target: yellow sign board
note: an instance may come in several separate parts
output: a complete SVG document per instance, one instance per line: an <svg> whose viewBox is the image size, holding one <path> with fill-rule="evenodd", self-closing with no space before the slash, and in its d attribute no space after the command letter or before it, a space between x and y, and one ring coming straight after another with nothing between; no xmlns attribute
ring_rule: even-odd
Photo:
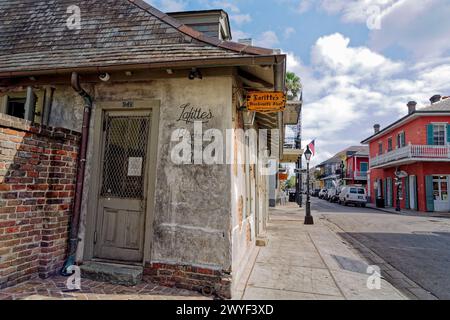
<svg viewBox="0 0 450 320"><path fill-rule="evenodd" d="M247 107L248 111L268 113L273 112L281 112L285 110L286 104L286 95L282 92L249 92L247 96Z"/></svg>

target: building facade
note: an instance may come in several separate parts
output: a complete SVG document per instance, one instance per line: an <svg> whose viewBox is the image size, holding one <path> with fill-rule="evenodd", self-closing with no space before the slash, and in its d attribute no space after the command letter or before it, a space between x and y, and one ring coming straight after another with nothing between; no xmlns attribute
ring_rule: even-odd
<svg viewBox="0 0 450 320"><path fill-rule="evenodd" d="M398 202L401 208L431 212L450 212L449 188L450 174L450 99L443 99L439 96L431 99L431 105L421 109L416 109L416 103L411 101L408 105L409 111L408 115L390 125L382 130L376 124L374 135L362 142L370 145L370 166L369 191L372 202L376 203L378 198L382 200L382 205L389 207L396 207Z"/></svg>
<svg viewBox="0 0 450 320"><path fill-rule="evenodd" d="M346 168L345 181L346 185L359 185L367 187L368 174L369 170L369 154L368 150L363 150L355 153L346 157Z"/></svg>
<svg viewBox="0 0 450 320"><path fill-rule="evenodd" d="M366 147L362 146L352 146L336 154L336 155L317 166L319 173L317 178L324 182L321 184L323 188L328 189L337 188L335 187L346 183L349 177L348 174L354 175L356 173L353 171L349 171L348 165L353 163L359 156L354 157L356 153L360 153L361 158L364 154ZM357 165L358 169L358 163L361 164L361 161L357 160ZM352 160L348 161L348 159L353 159L352 163ZM355 178L361 178L360 176Z"/></svg>
<svg viewBox="0 0 450 320"><path fill-rule="evenodd" d="M112 265L138 273L137 282L145 275L160 284L196 290L211 290L221 297L231 297L244 279L243 271L256 249L256 239L265 232L269 205L267 163L264 157L248 161L265 149L278 150L271 156L281 158L284 127L283 113L249 113L245 107L246 93L263 87L270 91L284 91L286 55L275 54L273 50L253 47L210 37L185 25L142 1L108 0L108 10L104 10L104 1L89 0L79 3L81 27L66 26L72 1L62 0L32 4L19 0L0 3L0 152L0 289L38 276L46 277L60 272L61 268L75 263L82 267L83 276L108 273ZM248 138L251 133L277 129L281 136L275 147L263 136L256 134L256 144ZM30 28L24 30L19 21L28 20ZM187 14L175 13L192 23ZM221 10L218 31L225 16ZM225 38L229 36L225 30L219 33Z"/></svg>

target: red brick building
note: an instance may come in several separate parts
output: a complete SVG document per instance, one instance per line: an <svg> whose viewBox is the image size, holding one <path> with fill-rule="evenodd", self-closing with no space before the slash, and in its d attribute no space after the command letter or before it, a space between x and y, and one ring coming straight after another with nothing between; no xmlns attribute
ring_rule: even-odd
<svg viewBox="0 0 450 320"><path fill-rule="evenodd" d="M431 212L450 212L449 188L450 180L450 99L443 99L439 96L435 96L431 99L432 105L416 110L416 102L408 102L409 114L380 131L380 125L375 125L375 134L362 142L370 146L369 194L372 202L376 203L376 199L382 199L385 207L397 207L397 191L399 191L400 208ZM402 171L408 175L400 179L401 184L397 183L395 173Z"/></svg>
<svg viewBox="0 0 450 320"><path fill-rule="evenodd" d="M347 157L346 162L346 176L345 180L347 185L353 185L357 184L366 187L367 183L369 167L369 154L368 150L362 150Z"/></svg>

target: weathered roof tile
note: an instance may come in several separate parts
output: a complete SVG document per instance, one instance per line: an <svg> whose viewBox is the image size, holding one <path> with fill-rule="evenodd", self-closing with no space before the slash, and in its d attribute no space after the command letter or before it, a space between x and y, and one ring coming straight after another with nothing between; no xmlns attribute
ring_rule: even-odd
<svg viewBox="0 0 450 320"><path fill-rule="evenodd" d="M184 25L140 0L84 0L77 3L81 11L81 30L70 30L66 24L69 14L66 9L74 4L73 0L51 0L47 1L25 0L0 0L0 73L10 73L63 68L108 66L118 64L150 64L154 62L191 60L193 58L200 59L236 57L259 55L272 55L272 50L245 46L237 43L226 42L206 36Z"/></svg>

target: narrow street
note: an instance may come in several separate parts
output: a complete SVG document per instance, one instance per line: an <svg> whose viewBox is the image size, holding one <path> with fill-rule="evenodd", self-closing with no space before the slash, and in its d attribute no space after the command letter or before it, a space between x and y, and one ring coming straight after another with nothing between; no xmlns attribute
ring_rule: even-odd
<svg viewBox="0 0 450 320"><path fill-rule="evenodd" d="M382 263L388 263L424 289L440 299L450 299L450 219L443 218L415 217L389 214L366 208L345 207L314 198L312 198L312 211L315 218L319 217L331 225L336 227L338 234L347 240L351 241L355 240L370 250L383 260ZM422 293L412 289L414 295L420 298ZM385 271L390 274L395 279L395 272ZM429 298L426 295L421 298Z"/></svg>

